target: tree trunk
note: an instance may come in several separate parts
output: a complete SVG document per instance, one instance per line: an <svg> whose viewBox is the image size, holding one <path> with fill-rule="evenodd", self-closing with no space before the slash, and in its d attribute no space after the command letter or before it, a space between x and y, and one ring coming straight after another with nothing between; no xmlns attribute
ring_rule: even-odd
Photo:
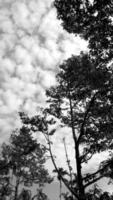
<svg viewBox="0 0 113 200"><path fill-rule="evenodd" d="M79 193L79 200L85 200L86 199L85 196L85 192L82 179L81 167L80 156L79 150L79 146L76 144L75 150L76 154L76 160L77 174L77 178Z"/></svg>
<svg viewBox="0 0 113 200"><path fill-rule="evenodd" d="M79 148L79 144L77 140L77 138L75 132L74 125L74 121L73 108L71 99L70 95L70 91L69 94L69 101L70 105L71 121L72 133L75 146L75 158L76 162L77 174L77 179L78 187L79 193L78 191L79 195L79 199L77 200L83 200L87 199L85 197L85 193L83 184L82 179L81 166L80 155Z"/></svg>
<svg viewBox="0 0 113 200"><path fill-rule="evenodd" d="M14 200L17 200L18 194L18 189L19 185L20 181L19 183L19 178L17 178L16 183L15 189Z"/></svg>
<svg viewBox="0 0 113 200"><path fill-rule="evenodd" d="M79 146L79 142L78 144L76 140L75 143L75 156L76 162L77 176L78 191L79 199L77 200L86 200L85 195L85 191L82 179L81 164L80 157Z"/></svg>

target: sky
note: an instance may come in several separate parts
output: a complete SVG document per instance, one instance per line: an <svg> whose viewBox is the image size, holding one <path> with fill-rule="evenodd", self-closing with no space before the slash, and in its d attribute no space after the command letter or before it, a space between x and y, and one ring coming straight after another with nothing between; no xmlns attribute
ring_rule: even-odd
<svg viewBox="0 0 113 200"><path fill-rule="evenodd" d="M55 75L57 74L59 64L63 62L65 59L69 58L72 54L77 55L82 51L87 51L87 42L71 34L69 34L62 29L61 22L57 20L56 11L53 5L53 1L51 0L6 0L0 0L0 69L0 135L0 142L1 144L9 138L13 130L18 127L19 123L19 119L18 112L23 111L31 115L36 114L40 106L44 106L46 101L45 90L56 83ZM65 155L59 150L62 150L62 137L65 130L62 132L60 129L60 137L55 135L54 142L56 147L55 152L60 152L60 156L59 161L64 160L60 158ZM67 145L70 145L71 141L70 139ZM51 163L50 166L51 169Z"/></svg>
<svg viewBox="0 0 113 200"><path fill-rule="evenodd" d="M86 52L87 48L87 43L79 38L69 34L63 30L59 20L57 20L55 7L54 9L53 5L53 1L51 0L0 0L0 144L7 141L11 134L13 130L19 126L19 119L18 112L23 111L29 114L35 115L40 106L44 106L46 101L45 90L56 83L55 76L58 70L58 66L64 60L68 58L73 54L79 54L81 50ZM64 156L62 149L62 133L60 138L57 136L55 136L54 141L55 142L54 149L55 153L60 154L58 161L61 165L65 165L61 161ZM53 171L53 167L51 162L48 162L49 171ZM54 183L53 188L57 188L56 183ZM46 188L49 194L51 189L48 187L49 189ZM68 145L70 146L70 140Z"/></svg>
<svg viewBox="0 0 113 200"><path fill-rule="evenodd" d="M54 9L53 5L53 1L51 0L0 0L0 144L8 140L12 131L18 126L19 122L18 112L23 111L29 114L36 114L40 106L44 106L46 101L45 90L56 83L55 75L57 74L59 64L72 55L78 55L82 51L87 51L87 42L71 34L69 34L62 29L61 22L57 20L55 7ZM60 131L60 137L55 135L54 142L54 152L59 155L58 162L62 167L64 164L64 148L62 144L62 138L64 132L68 132L67 128L66 130ZM73 147L70 148L72 142L70 136L70 140L66 135L67 147L71 149L69 149L69 154L72 155L72 149ZM48 165L51 171L53 169L50 161ZM73 155L70 159L73 160Z"/></svg>
<svg viewBox="0 0 113 200"><path fill-rule="evenodd" d="M87 43L79 38L69 34L64 31L61 26L56 16L56 11L51 0L47 1L48 0L0 0L0 68L0 129L1 139L0 143L4 142L9 137L12 130L17 126L18 120L18 112L23 111L34 114L37 110L39 106L43 106L46 100L45 93L45 89L55 84L55 75L57 72L59 63L71 56L73 54L79 54L81 50L86 50Z"/></svg>

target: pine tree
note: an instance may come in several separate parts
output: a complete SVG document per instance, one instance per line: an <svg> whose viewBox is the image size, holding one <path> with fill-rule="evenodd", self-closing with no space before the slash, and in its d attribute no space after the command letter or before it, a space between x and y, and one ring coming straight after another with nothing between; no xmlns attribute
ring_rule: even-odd
<svg viewBox="0 0 113 200"><path fill-rule="evenodd" d="M65 185L71 193L71 199L86 200L86 188L92 184L96 183L99 180L104 177L112 177L113 172L112 169L112 157L106 161L100 164L98 170L93 173L87 172L83 175L83 163L88 165L88 161L97 153L103 152L107 150L112 150L113 146L113 122L113 107L112 109L113 101L113 79L112 70L103 67L101 69L94 64L96 63L92 61L87 54L82 54L78 56L73 56L67 60L63 62L60 66L59 72L57 75L57 85L51 88L46 91L47 97L48 108L44 109L43 115L37 115L31 118L23 116L23 120L25 124L31 125L31 129L35 131L39 131L43 133L48 143L50 155L56 171L58 174L59 178ZM73 179L71 181L70 172L65 173L64 174L65 170L60 170L56 164L52 151L51 147L52 143L51 140L51 136L55 133L56 129L50 129L50 126L56 123L59 120L61 127L67 126L66 127L70 128L70 132L68 133L72 135L74 144L75 160L75 167L73 171L76 170L76 174L72 174ZM70 179L66 177L70 177Z"/></svg>
<svg viewBox="0 0 113 200"><path fill-rule="evenodd" d="M34 182L39 188L43 186L44 186L45 183L48 183L52 181L52 179L49 175L48 171L46 170L44 165L46 161L45 155L46 153L46 148L39 143L37 143L37 140L33 138L32 134L29 128L24 126L23 126L18 130L17 130L11 135L9 144L3 144L2 146L1 161L2 170L0 170L1 174L1 178L6 182L5 180L7 177L9 185L9 186L12 190L12 198L13 200L17 200L19 193L19 188L20 184L24 184L26 187L33 186ZM5 173L5 177L3 176Z"/></svg>

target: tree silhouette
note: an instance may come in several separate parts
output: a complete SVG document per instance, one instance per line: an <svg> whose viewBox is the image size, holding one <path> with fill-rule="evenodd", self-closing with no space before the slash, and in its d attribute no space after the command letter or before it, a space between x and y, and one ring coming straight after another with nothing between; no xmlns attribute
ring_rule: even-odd
<svg viewBox="0 0 113 200"><path fill-rule="evenodd" d="M53 87L46 91L46 93L48 98L47 102L49 106L43 111L43 115L37 115L30 118L23 115L23 120L26 125L31 125L31 129L35 131L39 131L43 133L47 141L51 158L58 176L69 190L71 194L71 199L73 195L73 197L79 200L86 200L86 188L92 184L96 183L99 180L104 177L112 177L112 157L107 160L106 162L102 162L99 167L98 170L93 173L87 172L84 175L82 169L85 163L88 165L88 161L97 153L103 152L107 150L112 150L113 146L112 140L113 138L113 122L112 124L113 116L113 111L112 107L113 103L113 80L112 69L104 68L100 68L90 59L88 55L83 53L78 56L73 56L67 60L63 62L60 66L59 72L57 75L57 85ZM51 136L55 133L56 129L54 128L50 129L51 126L55 124L57 120L62 127L66 127L70 128L69 134L72 134L73 141L74 145L75 157L75 165L74 172L76 169L76 173L73 174L73 179L74 180L70 181L70 175L67 171L67 177L64 176L61 171L55 163L55 159L52 153L52 147ZM82 148L82 151L79 149Z"/></svg>
<svg viewBox="0 0 113 200"><path fill-rule="evenodd" d="M6 177L8 180L9 185L12 189L12 198L13 200L17 200L18 198L19 192L19 188L20 184L23 184L28 187L30 186L31 187L34 183L38 185L38 187L42 187L45 183L49 183L53 180L52 179L49 175L48 171L45 169L44 165L46 161L45 155L46 151L46 147L39 144L41 143L37 143L37 140L33 138L32 134L29 128L24 126L23 126L18 130L17 130L11 135L9 144L3 144L2 146L2 150L0 164L2 166L0 172L1 177L6 183ZM27 191L24 191L24 189L22 194L23 194Z"/></svg>
<svg viewBox="0 0 113 200"><path fill-rule="evenodd" d="M33 196L31 200L48 200L48 199L47 195L43 192L42 188L38 189L37 190L37 194Z"/></svg>
<svg viewBox="0 0 113 200"><path fill-rule="evenodd" d="M112 60L113 58L113 33L112 35L113 29L113 1L111 0L106 0L108 1L102 0L72 0L55 0L54 4L57 10L58 18L59 19L61 19L63 28L69 32L70 33L74 33L75 35L79 35L83 38L89 42L90 55L91 54L95 59L96 57L95 62L99 65L104 64Z"/></svg>
<svg viewBox="0 0 113 200"><path fill-rule="evenodd" d="M31 200L31 191L29 190L27 190L23 188L20 194L19 195L18 199L21 200Z"/></svg>
<svg viewBox="0 0 113 200"><path fill-rule="evenodd" d="M82 163L87 162L92 158L93 154L103 151L107 149L112 149L112 104L113 106L112 97L112 80L113 74L112 70L113 48L113 38L112 34L113 30L113 1L111 0L106 1L102 0L55 0L53 5L56 7L58 19L62 20L62 25L64 29L71 33L78 35L88 41L89 53L90 60L89 69L88 68L88 62L84 62L84 63L79 60L79 67L81 62L84 66L84 71L82 67L81 74L80 71L81 67L78 68L76 60L73 55L73 57L64 62L64 64L60 67L61 71L58 76L58 83L62 88L62 92L64 89L64 79L68 80L66 79L69 77L70 71L75 75L70 75L70 87L72 82L72 85L76 88L71 89L68 86L69 91L71 91L69 95L70 101L70 111L72 115L72 126L77 128L77 132L79 131L80 134L77 138L73 136L76 145L81 143L90 144L89 149L86 147L84 148L84 152L82 156L80 154L80 163L79 168ZM106 160L107 161L102 162L98 170L92 176L87 174L85 178L83 178L83 182L87 182L85 186L86 187L98 180L104 176L110 177L112 180L113 176L112 168L113 166L113 161L112 156ZM69 124L69 118L67 119L64 115L64 119L62 119L62 110L60 106L58 106L62 104L62 96L59 87L51 88L51 91L47 92L47 95L51 97L50 101L52 114L55 112L55 114L58 113L58 116L65 124ZM75 112L73 108L77 108L77 105L83 109L83 112ZM63 72L65 71L67 66L67 74ZM75 97L75 103L73 103L73 97ZM111 68L111 71L108 67L108 63ZM76 99L80 100L77 103ZM81 180L80 175L78 180ZM72 69L75 67L75 70ZM75 82L74 84L73 79ZM74 134L74 128L73 131Z"/></svg>
<svg viewBox="0 0 113 200"><path fill-rule="evenodd" d="M58 18L62 20L62 24L65 30L76 35L77 34L89 42L89 54L82 53L78 56L73 56L62 63L59 67L59 71L56 77L57 81L56 86L52 87L46 91L47 99L47 108L44 108L41 114L35 116L30 118L23 113L21 113L21 118L24 125L28 127L33 131L42 132L47 142L50 155L52 161L56 172L57 172L59 180L63 182L71 194L66 194L65 199L70 199L87 200L88 198L86 190L90 185L94 184L99 180L104 177L112 179L113 177L113 161L112 154L110 154L109 158L100 164L98 170L92 173L90 171L83 173L84 164L88 164L88 163L96 153L100 153L107 150L112 151L113 147L113 72L112 67L108 68L107 64L112 61L113 49L113 38L112 34L113 30L113 4L112 0L105 1L103 0L55 0L54 4L57 9ZM65 143L64 144L67 164L69 170L65 172L64 168L59 168L56 163L52 150L52 135L58 131L54 126L59 120L59 126L69 128L69 134L71 134L73 139L74 147L75 168L72 170L69 160ZM108 197L104 193L104 197ZM97 193L97 188L94 189ZM100 198L100 196L94 198Z"/></svg>
<svg viewBox="0 0 113 200"><path fill-rule="evenodd" d="M74 142L75 146L75 156L77 172L77 184L78 190L77 194L79 199L85 199L85 189L91 184L103 177L101 166L97 172L90 174L82 175L82 167L83 163L87 163L92 157L96 152L100 152L104 151L108 149L112 149L112 140L113 136L112 133L113 127L112 123L113 115L111 108L113 103L112 99L113 95L112 90L113 86L112 81L113 76L111 71L106 68L99 68L90 60L86 54L82 54L79 56L73 57L65 61L60 67L60 71L57 77L57 86L50 88L47 92L49 106L48 113L60 119L63 124L71 128ZM83 147L83 151L84 152L80 153L80 148L81 144ZM108 165L106 165L106 169L108 169Z"/></svg>

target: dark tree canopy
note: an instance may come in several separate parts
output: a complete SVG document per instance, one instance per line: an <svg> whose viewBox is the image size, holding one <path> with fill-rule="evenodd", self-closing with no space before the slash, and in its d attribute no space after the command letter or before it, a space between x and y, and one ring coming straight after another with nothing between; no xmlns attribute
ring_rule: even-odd
<svg viewBox="0 0 113 200"><path fill-rule="evenodd" d="M82 54L78 56L73 56L62 63L59 67L59 72L56 77L57 81L57 85L51 88L46 91L48 107L43 111L42 115L37 115L30 118L24 115L22 117L23 121L25 125L30 127L32 131L42 132L47 140L52 161L54 165L55 170L58 174L58 179L64 183L71 193L71 199L76 198L75 197L79 200L86 200L86 194L85 189L90 185L95 183L99 180L104 177L108 177L112 179L113 175L113 169L112 171L113 162L113 158L109 156L108 160L107 160L100 164L99 168L94 173L86 172L84 175L82 169L83 168L85 163L86 163L97 153L103 152L107 150L113 150L113 107L112 109L113 102L113 75L112 70L104 67L97 67L95 63L90 58L87 54ZM75 165L74 174L70 164L68 165L69 171L67 172L62 168L58 168L52 155L51 144L52 146L51 138L53 134L57 131L55 128L50 129L51 126L55 125L57 119L62 127L69 127L70 129L69 134L72 134L74 144L75 158ZM67 157L67 163L69 161ZM82 146L82 151L80 150ZM67 178L66 176L71 177Z"/></svg>
<svg viewBox="0 0 113 200"><path fill-rule="evenodd" d="M78 56L73 56L62 63L59 67L59 72L56 77L57 81L57 84L46 91L47 99L47 108L43 109L43 113L32 117L29 117L23 113L19 113L23 124L18 135L11 135L11 146L9 145L4 146L5 151L2 152L3 158L0 162L2 175L4 174L8 174L10 168L16 177L18 177L17 181L21 178L24 183L29 181L37 183L42 183L51 181L47 171L45 170L43 165L45 162L44 155L46 150L44 146L40 146L31 136L31 132L42 132L47 142L49 152L60 184L63 182L71 194L64 195L67 200L87 200L93 198L93 193L89 191L87 194L86 188L95 183L102 178L105 177L109 178L113 181L113 159L112 152L109 156L108 159L101 162L96 172L87 172L83 173L83 168L96 153L100 153L109 150L111 153L113 149L113 69L106 64L111 63L113 56L113 0L54 0L54 4L57 10L58 18L62 20L62 24L64 29L71 33L78 35L88 41L89 47L89 53L87 54L82 53ZM53 128L57 121L59 121L59 126L69 128L69 134L73 134L72 135L74 145L75 167L76 168L72 169L64 141L68 170L65 170L61 167L59 168L52 153L52 143L51 138L57 130ZM106 199L112 199L107 192L101 194L97 187L92 191L98 194L95 198L99 200ZM39 189L38 197L44 199L43 193ZM22 195L27 195L28 191L23 191ZM14 189L16 191L19 181ZM30 170L26 171L26 166ZM38 159L39 163L34 160ZM2 169L5 164L6 168Z"/></svg>
<svg viewBox="0 0 113 200"><path fill-rule="evenodd" d="M70 33L78 34L89 42L90 53L95 57L99 59L96 60L97 64L105 63L112 60L113 56L113 1L111 0L59 0L55 0L54 4L57 9L58 16L59 17L57 18L62 20L62 24L65 30L66 30Z"/></svg>
<svg viewBox="0 0 113 200"><path fill-rule="evenodd" d="M62 125L70 127L72 131L72 134L75 146L75 156L77 171L77 180L73 180L77 183L74 185L74 192L75 190L75 185L79 195L78 199L85 199L84 194L84 190L90 185L98 180L103 177L112 177L112 167L110 167L110 162L112 166L112 160L106 162L101 164L100 167L96 172L92 174L88 172L84 175L82 172L83 163L87 163L92 157L95 153L113 149L113 122L113 107L112 109L113 101L113 77L112 70L103 67L100 68L96 66L95 62L92 61L87 54L82 54L78 56L73 56L61 64L59 72L57 75L57 86L49 88L46 93L48 97L49 108L47 110L50 114L56 117L61 120ZM80 152L80 147L82 144L83 152Z"/></svg>
<svg viewBox="0 0 113 200"><path fill-rule="evenodd" d="M48 101L50 104L49 112L57 117L59 117L64 124L72 128L72 123L71 116L72 114L70 110L70 101L71 101L73 113L73 125L77 132L83 131L82 138L80 135L79 142L87 143L88 147L92 152L105 150L107 148L112 148L112 138L113 126L112 122L113 118L113 111L112 107L113 101L113 77L112 73L109 69L105 68L97 68L95 64L89 58L87 54L82 54L79 56L74 56L65 61L60 66L60 71L57 77L58 85L47 90Z"/></svg>
<svg viewBox="0 0 113 200"><path fill-rule="evenodd" d="M37 143L37 140L33 138L31 133L30 129L24 126L21 127L19 131L16 132L18 133L13 133L10 138L10 143L12 144L4 144L3 146L2 155L4 160L7 160L5 161L10 163L9 164L8 168L11 169L12 169L14 175L20 178L20 182L24 182L25 184L34 183L44 184L45 182L51 180L48 178L50 178L47 170L45 168L44 170L45 158L46 149L45 147L40 145L40 143Z"/></svg>
<svg viewBox="0 0 113 200"><path fill-rule="evenodd" d="M27 127L23 125L21 128L15 131L11 135L9 142L9 144L5 144L5 142L2 146L2 150L0 158L0 192L1 196L7 196L9 195L13 200L17 200L18 199L19 191L20 193L19 188L20 184L21 184L29 188L30 187L34 185L32 184L37 184L37 188L43 187L45 183L49 183L53 180L49 174L47 169L45 169L46 155L46 147L37 142L37 141L32 135L32 131ZM5 193L3 190L5 187ZM27 191L26 194L27 196Z"/></svg>

